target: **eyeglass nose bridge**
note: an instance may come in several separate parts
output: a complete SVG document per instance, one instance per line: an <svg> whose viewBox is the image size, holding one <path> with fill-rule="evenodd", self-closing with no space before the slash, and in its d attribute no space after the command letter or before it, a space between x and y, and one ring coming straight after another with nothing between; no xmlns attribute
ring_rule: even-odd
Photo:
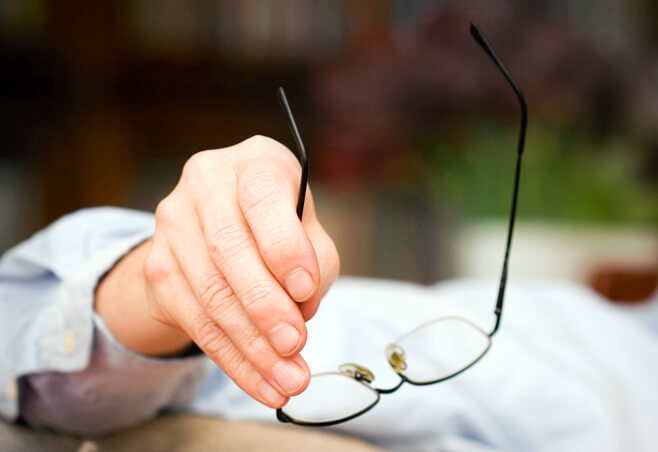
<svg viewBox="0 0 658 452"><path fill-rule="evenodd" d="M367 368L363 366L353 363L345 363L340 366L339 369L340 372L359 381L365 381L368 383L372 383L375 378L374 373Z"/></svg>
<svg viewBox="0 0 658 452"><path fill-rule="evenodd" d="M406 357L406 353L404 349L399 345L395 343L387 345L385 352L389 363L395 372L399 374L407 368Z"/></svg>

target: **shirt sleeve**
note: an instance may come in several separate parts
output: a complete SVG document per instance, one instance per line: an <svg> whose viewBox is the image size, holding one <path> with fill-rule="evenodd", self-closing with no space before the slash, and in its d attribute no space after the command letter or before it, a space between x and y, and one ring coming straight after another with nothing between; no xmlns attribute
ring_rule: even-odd
<svg viewBox="0 0 658 452"><path fill-rule="evenodd" d="M193 396L208 368L208 362L203 355L172 359L161 359L140 355L125 348L113 336L93 309L95 288L99 280L125 254L152 235L154 228L153 216L142 212L112 208L97 208L80 211L64 217L7 252L0 261L0 417L14 421L19 415L30 424L72 433L95 434L126 426L155 415L158 411L182 405Z"/></svg>

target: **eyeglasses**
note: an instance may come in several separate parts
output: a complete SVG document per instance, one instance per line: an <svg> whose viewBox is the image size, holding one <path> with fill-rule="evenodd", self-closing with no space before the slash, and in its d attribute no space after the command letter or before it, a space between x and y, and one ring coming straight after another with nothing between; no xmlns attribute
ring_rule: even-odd
<svg viewBox="0 0 658 452"><path fill-rule="evenodd" d="M527 123L527 110L525 100L519 87L476 25L471 22L470 29L472 37L488 55L512 87L520 104L521 118L515 174L506 246L495 310L496 321L491 332L487 332L468 319L458 316L441 317L427 322L401 336L386 347L385 353L391 367L401 378L399 383L391 388L377 388L372 386L375 377L370 370L360 365L351 363L340 366L338 371L314 374L307 389L301 394L292 398L286 406L277 410L276 414L279 421L305 426L329 426L350 420L367 412L379 402L381 394L389 394L400 388L405 382L415 385L427 385L443 382L460 374L478 362L490 348L492 338L500 326L507 276L508 263L515 221L520 176L521 160L524 148ZM302 168L301 182L297 207L298 218L302 217L308 174L308 163L305 149L283 89L279 88L278 97L296 143Z"/></svg>

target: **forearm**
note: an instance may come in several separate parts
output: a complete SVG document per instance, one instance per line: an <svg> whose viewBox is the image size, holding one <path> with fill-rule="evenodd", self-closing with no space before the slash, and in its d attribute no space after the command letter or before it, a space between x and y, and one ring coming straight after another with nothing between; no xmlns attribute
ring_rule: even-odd
<svg viewBox="0 0 658 452"><path fill-rule="evenodd" d="M151 246L150 240L137 247L129 253L102 279L97 288L95 296L95 309L115 337L126 347L136 352L147 355L160 356L174 355L185 349L191 342L188 336L179 328L165 324L153 317L149 304L146 285L143 272L143 262Z"/></svg>

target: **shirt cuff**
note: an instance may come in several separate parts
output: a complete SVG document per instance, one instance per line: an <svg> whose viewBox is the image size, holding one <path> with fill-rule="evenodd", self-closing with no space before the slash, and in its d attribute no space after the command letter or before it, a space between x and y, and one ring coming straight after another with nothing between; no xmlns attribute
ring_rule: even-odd
<svg viewBox="0 0 658 452"><path fill-rule="evenodd" d="M151 237L152 231L148 230L137 233L116 242L97 254L76 272L60 282L55 295L55 299L48 314L42 317L43 321L40 345L40 371L53 370L63 372L80 370L88 364L93 340L93 309L96 287L101 278L124 256L141 243Z"/></svg>
<svg viewBox="0 0 658 452"><path fill-rule="evenodd" d="M82 370L65 374L53 372L28 375L22 380L21 417L33 427L52 429L61 432L80 435L97 435L124 428L154 417L163 410L174 410L182 407L192 399L211 368L212 363L204 354L174 358L161 358L142 355L127 348L116 339L99 315L93 313L94 333L93 352L88 366Z"/></svg>

